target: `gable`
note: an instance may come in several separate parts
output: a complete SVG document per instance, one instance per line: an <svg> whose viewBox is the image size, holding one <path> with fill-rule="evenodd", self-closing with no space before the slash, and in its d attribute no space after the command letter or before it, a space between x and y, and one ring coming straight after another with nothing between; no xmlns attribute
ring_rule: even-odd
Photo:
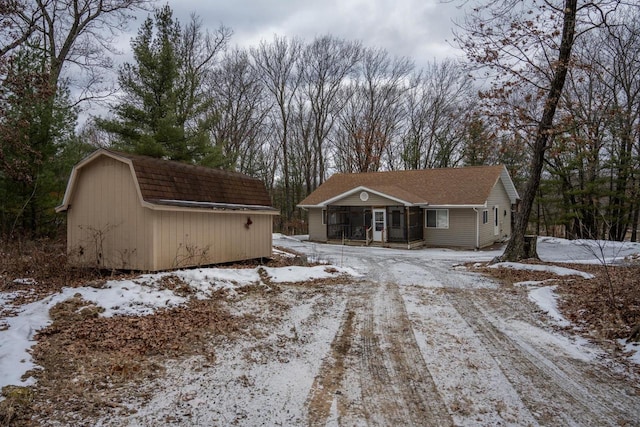
<svg viewBox="0 0 640 427"><path fill-rule="evenodd" d="M154 204L190 207L203 207L212 208L228 206L234 206L242 208L256 208L272 210L270 197L262 181L240 173L215 169L131 154L99 149L74 166L62 204L55 210L59 212L67 209L75 187L76 180L80 178L82 169L94 167L97 159L106 156L128 165L135 183L137 192L142 202Z"/></svg>

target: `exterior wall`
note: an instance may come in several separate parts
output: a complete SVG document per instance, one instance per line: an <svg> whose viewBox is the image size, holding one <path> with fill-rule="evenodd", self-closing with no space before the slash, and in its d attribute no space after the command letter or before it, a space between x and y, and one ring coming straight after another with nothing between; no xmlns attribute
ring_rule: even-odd
<svg viewBox="0 0 640 427"><path fill-rule="evenodd" d="M153 262L150 270L160 270L221 263L272 256L272 215L260 214L248 211L206 211L196 212L183 209L151 211L154 236L153 245ZM252 225L246 226L248 217Z"/></svg>
<svg viewBox="0 0 640 427"><path fill-rule="evenodd" d="M310 208L308 211L309 240L315 241L326 242L327 240L327 229L326 225L322 224L323 209L319 208Z"/></svg>
<svg viewBox="0 0 640 427"><path fill-rule="evenodd" d="M343 198L330 204L336 206L364 206L362 207L393 206L398 205L399 203L390 199L379 196L370 192L367 192L369 196L368 201L362 201L360 198L360 191Z"/></svg>
<svg viewBox="0 0 640 427"><path fill-rule="evenodd" d="M453 209L449 209L449 229L424 228L424 239L427 246L443 246L473 248L476 246L476 212L470 208L459 208ZM426 222L426 211L424 215Z"/></svg>
<svg viewBox="0 0 640 427"><path fill-rule="evenodd" d="M272 252L272 215L247 211L216 211L179 208L156 210L143 206L136 190L134 179L128 164L103 155L79 169L67 215L67 240L69 259L73 265L111 269L127 269L149 271L236 261L271 256ZM249 227L245 226L250 216L252 223Z"/></svg>
<svg viewBox="0 0 640 427"><path fill-rule="evenodd" d="M104 156L80 169L67 213L67 246L70 262L76 265L105 268L132 269L146 270L151 260L150 241L149 212L141 206L131 172L128 165L108 157Z"/></svg>
<svg viewBox="0 0 640 427"><path fill-rule="evenodd" d="M507 239L511 236L511 203L505 188L500 179L492 190L487 201L488 219L488 224L482 224L482 214L480 208L480 220L479 239L480 247L487 246L499 241L503 241ZM496 235L494 229L494 222L495 218L493 209L497 204L498 208L498 234Z"/></svg>

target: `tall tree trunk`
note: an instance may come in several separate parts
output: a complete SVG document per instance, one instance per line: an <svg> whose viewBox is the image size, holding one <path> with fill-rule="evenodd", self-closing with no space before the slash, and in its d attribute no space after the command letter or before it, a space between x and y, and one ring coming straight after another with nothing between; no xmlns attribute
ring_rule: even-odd
<svg viewBox="0 0 640 427"><path fill-rule="evenodd" d="M540 183L546 150L553 132L553 123L555 114L564 86L567 74L574 41L577 9L577 0L566 0L564 10L562 36L557 66L543 110L542 118L538 126L534 143L531 167L516 217L515 225L510 239L501 260L506 261L517 261L526 258L524 241L528 223L532 208Z"/></svg>

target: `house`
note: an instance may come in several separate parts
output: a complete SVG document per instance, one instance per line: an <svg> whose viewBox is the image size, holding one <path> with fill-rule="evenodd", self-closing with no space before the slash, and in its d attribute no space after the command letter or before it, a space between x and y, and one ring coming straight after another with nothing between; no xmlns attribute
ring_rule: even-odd
<svg viewBox="0 0 640 427"><path fill-rule="evenodd" d="M505 166L480 166L473 167L346 174L335 174L297 205L308 210L309 240L324 242L334 242L394 244L409 248L426 245L471 248L481 248L509 238L511 233L512 213L519 196Z"/></svg>
<svg viewBox="0 0 640 427"><path fill-rule="evenodd" d="M272 252L272 228L273 216L279 213L272 207L268 192L261 181L243 174L131 154L99 149L74 166L61 204L55 211L67 213L67 250L71 264L112 269L126 269L152 271L270 257Z"/></svg>

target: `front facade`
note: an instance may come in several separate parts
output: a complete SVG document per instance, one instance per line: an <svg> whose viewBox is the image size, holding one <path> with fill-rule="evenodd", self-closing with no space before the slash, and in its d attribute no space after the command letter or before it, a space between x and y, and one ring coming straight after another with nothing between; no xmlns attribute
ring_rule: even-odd
<svg viewBox="0 0 640 427"><path fill-rule="evenodd" d="M394 244L410 248L424 245L471 248L481 248L509 238L511 233L512 211L518 199L518 194L504 166L453 168L334 175L298 205L308 211L310 240L324 242L344 242L366 244Z"/></svg>
<svg viewBox="0 0 640 427"><path fill-rule="evenodd" d="M56 210L67 213L67 250L71 264L111 269L124 269L152 271L270 257L272 250L272 217L277 214L262 183L245 175L99 149L74 167L62 204Z"/></svg>

